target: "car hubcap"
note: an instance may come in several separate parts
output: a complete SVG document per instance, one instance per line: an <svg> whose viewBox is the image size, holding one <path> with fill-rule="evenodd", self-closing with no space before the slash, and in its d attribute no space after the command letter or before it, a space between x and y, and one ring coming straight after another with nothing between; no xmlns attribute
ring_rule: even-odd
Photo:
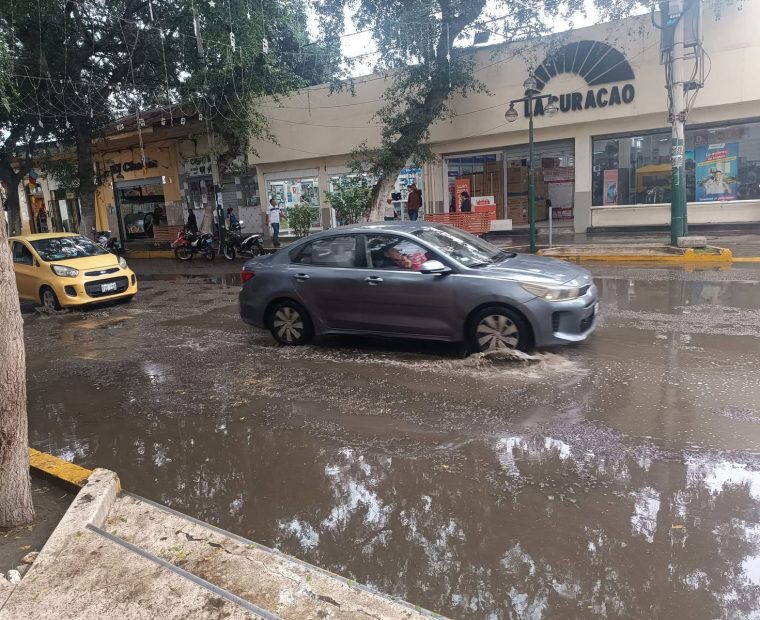
<svg viewBox="0 0 760 620"><path fill-rule="evenodd" d="M478 325L476 335L478 342L481 351L487 351L503 349L515 349L519 341L519 330L513 321L504 315L489 315L481 320Z"/></svg>
<svg viewBox="0 0 760 620"><path fill-rule="evenodd" d="M274 319L273 324L279 337L289 343L298 340L302 336L304 324L300 315L295 309L288 307L277 309Z"/></svg>

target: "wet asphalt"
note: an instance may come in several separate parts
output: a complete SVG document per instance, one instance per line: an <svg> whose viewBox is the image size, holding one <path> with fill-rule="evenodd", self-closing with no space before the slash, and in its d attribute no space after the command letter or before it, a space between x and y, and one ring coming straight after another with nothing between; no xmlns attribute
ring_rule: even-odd
<svg viewBox="0 0 760 620"><path fill-rule="evenodd" d="M278 348L268 334L243 325L237 314L237 265L134 260L142 291L128 304L50 315L25 307L31 445L83 465L117 470L126 489L453 618L760 618L760 266L703 269L593 267L601 298L600 328L587 343L518 357L460 356L457 346L335 338L304 348Z"/></svg>

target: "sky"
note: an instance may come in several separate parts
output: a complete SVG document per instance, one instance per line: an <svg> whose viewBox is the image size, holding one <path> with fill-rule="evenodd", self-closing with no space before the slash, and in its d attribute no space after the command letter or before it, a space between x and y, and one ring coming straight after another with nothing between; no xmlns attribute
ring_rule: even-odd
<svg viewBox="0 0 760 620"><path fill-rule="evenodd" d="M377 49L370 32L359 32L350 13L346 9L344 35L342 39L343 54L348 57L361 56L372 53L372 55L361 59L353 69L352 74L356 77L372 73L377 57L375 53ZM574 20L573 27L577 29L599 23L599 16L593 5L593 0L585 0L586 16L578 15ZM317 17L313 15L309 22L310 35L315 39L320 38ZM486 12L496 16L505 14L504 9L497 6L495 2L488 0ZM553 32L560 32L568 29L565 22L558 21L553 24ZM504 37L492 33L488 44L493 44L505 41ZM636 13L648 12L647 7L643 6ZM460 45L472 44L472 38L468 41L462 40Z"/></svg>

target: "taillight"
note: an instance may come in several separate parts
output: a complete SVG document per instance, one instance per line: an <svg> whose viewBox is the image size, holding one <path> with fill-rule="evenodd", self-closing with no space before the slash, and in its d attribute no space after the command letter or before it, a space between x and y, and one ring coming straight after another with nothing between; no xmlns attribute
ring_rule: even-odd
<svg viewBox="0 0 760 620"><path fill-rule="evenodd" d="M245 283L253 278L255 274L255 272L246 270L242 270L240 276L241 281L241 285L245 284Z"/></svg>

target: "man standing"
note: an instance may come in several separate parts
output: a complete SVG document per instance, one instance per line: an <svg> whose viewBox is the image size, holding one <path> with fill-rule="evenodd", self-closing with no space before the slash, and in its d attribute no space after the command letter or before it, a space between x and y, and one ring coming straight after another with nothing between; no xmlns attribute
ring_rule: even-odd
<svg viewBox="0 0 760 620"><path fill-rule="evenodd" d="M412 183L408 187L407 210L411 221L416 221L418 218L418 214L419 210L422 206L422 194L421 190L417 189L416 183Z"/></svg>
<svg viewBox="0 0 760 620"><path fill-rule="evenodd" d="M269 203L268 212L268 222L272 229L272 239L274 247L280 247L279 238L280 216L281 209L275 198L271 198Z"/></svg>
<svg viewBox="0 0 760 620"><path fill-rule="evenodd" d="M198 234L198 227L196 217L192 208L188 206L188 215L187 222L185 227L186 231L188 231L194 234Z"/></svg>
<svg viewBox="0 0 760 620"><path fill-rule="evenodd" d="M228 207L227 212L228 224L229 230L237 230L240 226L239 221L232 207Z"/></svg>

